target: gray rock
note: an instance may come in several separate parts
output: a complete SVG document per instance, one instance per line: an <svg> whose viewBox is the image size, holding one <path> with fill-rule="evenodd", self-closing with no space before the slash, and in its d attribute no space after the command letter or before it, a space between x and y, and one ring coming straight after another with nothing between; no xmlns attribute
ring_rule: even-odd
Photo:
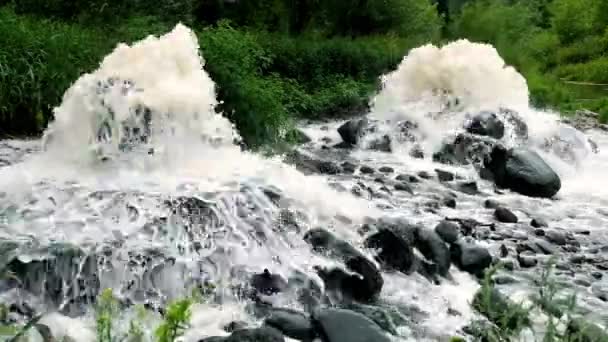
<svg viewBox="0 0 608 342"><path fill-rule="evenodd" d="M243 329L234 331L230 336L226 337L210 337L199 340L199 342L284 342L285 340L283 335L277 330L273 328L264 326L263 327L254 329Z"/></svg>
<svg viewBox="0 0 608 342"><path fill-rule="evenodd" d="M378 169L378 170L383 173L393 173L394 171L395 170L391 167L387 166L383 166Z"/></svg>
<svg viewBox="0 0 608 342"><path fill-rule="evenodd" d="M540 218L533 218L531 221L530 225L533 227L538 228L544 227L548 227L548 224L544 219Z"/></svg>
<svg viewBox="0 0 608 342"><path fill-rule="evenodd" d="M373 321L359 313L348 310L340 309L320 309L313 317L323 334L326 338L325 342L390 342L390 339L384 334L379 326Z"/></svg>
<svg viewBox="0 0 608 342"><path fill-rule="evenodd" d="M551 229L547 230L545 230L545 238L549 241L557 245L566 245L567 241L565 232L560 231Z"/></svg>
<svg viewBox="0 0 608 342"><path fill-rule="evenodd" d="M482 275L484 270L490 266L492 262L492 257L488 250L484 248L461 240L456 243L452 244L450 249L452 260L456 266L462 270L478 276Z"/></svg>
<svg viewBox="0 0 608 342"><path fill-rule="evenodd" d="M494 216L499 222L508 223L515 223L519 222L517 217L513 212L508 209L504 207L499 207L495 209Z"/></svg>
<svg viewBox="0 0 608 342"><path fill-rule="evenodd" d="M375 170L371 167L364 165L360 167L359 171L363 174L371 174L375 172Z"/></svg>
<svg viewBox="0 0 608 342"><path fill-rule="evenodd" d="M345 123L338 128L338 132L342 139L345 143L352 146L357 145L361 137L364 135L369 123L368 119L353 119Z"/></svg>
<svg viewBox="0 0 608 342"><path fill-rule="evenodd" d="M312 341L316 336L316 334L310 319L306 314L290 309L272 309L270 316L266 318L264 323L282 332L286 336L297 340L306 341Z"/></svg>
<svg viewBox="0 0 608 342"><path fill-rule="evenodd" d="M504 135L505 128L503 123L494 112L482 111L474 116L469 123L466 128L467 132L479 135L492 137L496 139L501 139Z"/></svg>
<svg viewBox="0 0 608 342"><path fill-rule="evenodd" d="M538 264L538 260L534 256L530 255L520 254L519 256L518 254L518 259L519 263L522 268L528 268L536 266Z"/></svg>
<svg viewBox="0 0 608 342"><path fill-rule="evenodd" d="M458 225L451 221L443 220L435 227L435 231L446 243L451 244L457 241L460 234L460 230Z"/></svg>
<svg viewBox="0 0 608 342"><path fill-rule="evenodd" d="M439 169L435 169L435 171L438 177L439 181L443 182L452 181L456 178L455 177L453 173Z"/></svg>

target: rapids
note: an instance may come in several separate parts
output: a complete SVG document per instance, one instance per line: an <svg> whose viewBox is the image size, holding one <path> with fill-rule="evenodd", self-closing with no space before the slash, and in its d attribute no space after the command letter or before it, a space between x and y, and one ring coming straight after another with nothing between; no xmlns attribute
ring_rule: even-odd
<svg viewBox="0 0 608 342"><path fill-rule="evenodd" d="M256 325L260 322L249 312L250 302L234 295L233 289L248 281L250 275L267 269L288 279L298 272L322 284L313 267L341 265L334 259L314 253L302 237L310 228L325 227L371 257L357 228L374 218L401 217L431 229L445 217L471 218L481 222L494 222L492 212L483 206L487 198L497 199L520 217L520 223L509 227L512 241L531 233L526 224L533 216L547 219L551 228L562 228L571 233L589 231L582 243L581 253L605 261L608 256L608 134L598 130L584 132L598 145L599 152L593 154L584 134L560 124L558 114L529 107L526 81L515 69L508 67L491 46L459 40L442 47L428 45L410 51L396 71L384 76L382 89L373 100L370 118L381 122L377 134L394 134L392 128L397 121L412 120L419 124L420 141L427 156L421 160L408 155L412 144L392 139L392 153L373 151L360 147L348 151L326 148L328 142L337 143L341 140L336 130L343 122L301 123L301 129L313 140L299 149L314 156L378 169L389 166L397 174L414 175L440 168L479 185L479 195L456 191L457 207L431 205L455 190L432 178L413 185L414 195L398 191L381 194L381 187L392 175L308 174L283 161L281 156L266 158L238 147L239 135L231 123L215 110L215 85L204 69L204 57L199 54L197 38L182 24L162 37L149 37L132 45L121 44L101 62L98 69L82 76L67 90L42 140L0 142L0 253L2 266L39 264L27 277L28 289L0 283L0 301L22 298L44 316L41 322L50 327L55 337L68 336L77 341L95 341L93 299L101 289L112 288L125 306L118 331L128 330L127 320L135 314L129 304L144 304L153 309L161 308L170 300L186 296L196 285L206 281L216 286L212 301L196 305L184 341L196 341L207 336L227 335L221 327L236 319ZM529 139L524 143L538 152L559 175L563 185L555 199L530 198L508 191L496 193L491 182L480 179L473 166L447 166L434 162L428 152L436 151L445 137L460 129L472 112L504 108L514 109L528 126ZM382 271L384 283L379 302L406 314L406 322L397 327L396 341L434 341L458 334L476 315L469 304L479 286L474 277L452 266L449 279L435 285L421 276ZM607 321L608 304L594 295L595 288L608 289L608 277L592 278L587 267L570 277L563 271L563 279L581 294L583 313L599 323ZM504 286L506 292L516 297L534 290L533 270L518 268L508 274L516 280ZM555 134L571 142L574 159L563 158L559 151L541 148ZM268 298L275 306L303 308L289 291ZM496 257L504 238L478 241ZM504 142L508 147L519 144L513 127L507 124ZM350 190L364 183L369 193L358 197ZM158 315L146 323L146 336L150 338ZM580 277L589 280L588 287L571 281ZM54 255L56 263L44 263Z"/></svg>

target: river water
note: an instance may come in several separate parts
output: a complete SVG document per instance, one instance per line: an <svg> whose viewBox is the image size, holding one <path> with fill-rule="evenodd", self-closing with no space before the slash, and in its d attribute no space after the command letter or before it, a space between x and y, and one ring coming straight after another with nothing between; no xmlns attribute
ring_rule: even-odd
<svg viewBox="0 0 608 342"><path fill-rule="evenodd" d="M43 140L10 140L0 142L0 244L24 265L69 252L72 257L31 272L27 281L40 291L1 287L0 298L7 301L17 295L28 300L56 336L68 335L77 341L95 341L92 299L101 288L112 288L123 303L161 307L169 300L189 294L193 285L206 281L215 284L216 292L209 304L197 304L183 341L196 341L205 336L227 335L221 327L238 319L255 325L260 322L248 313L248 302L232 295L231 288L245 282L249 275L267 269L288 279L298 271L322 283L312 267L340 265L333 259L313 253L302 237L309 228L326 227L371 257L371 252L362 248L363 236L356 230L370 218L401 217L431 229L446 216L494 223L493 212L483 206L488 197L500 201L520 218L520 223L505 226L514 241L530 236L530 219L543 217L552 229L562 229L576 236L581 245L577 253L557 256L567 263L572 254L589 255L600 265L608 254L608 136L600 130L585 132L598 146L599 152L593 154L585 141L568 157L539 149L545 138L573 133L560 127L558 114L529 108L525 78L505 64L491 46L459 41L441 48L430 45L413 50L394 73L385 76L383 90L375 97L369 118L381 120L380 132L391 132L391 125L400 120L414 120L419 123L419 141L425 152L436 150L444 137L461 128L467 113L504 106L517 111L528 125L530 139L525 143L539 152L561 177L562 187L554 199L531 198L506 191L495 193L493 183L481 180L472 166L449 166L433 163L428 152L423 160L410 157L411 144L393 140L391 153L371 151L363 147L352 150L325 148L341 141L336 129L343 122L301 123L301 129L313 140L300 148L316 156L375 168L375 174L333 175L304 174L278 157L267 158L238 148L238 133L226 118L214 112L215 85L204 70L204 56L198 55L198 43L187 27L179 26L162 38L150 37L131 46L121 45L102 61L98 70L80 77L66 93ZM451 267L451 280L435 285L422 276L383 272L382 303L412 313L409 323L399 326L395 340L443 340L458 333L476 316L469 304L480 284L471 275ZM558 278L580 294L581 313L601 324L607 321L608 305L597 293L607 290L608 278L593 276L594 266L569 267ZM457 207L428 205L455 191L433 178L413 184L414 194L394 191L380 196L382 184L400 174L414 175L424 171L434 176L436 168L452 172L465 181L477 181L480 194L456 193ZM515 299L535 290L533 279L540 270L517 268L509 273L516 281L502 288ZM205 212L180 218L169 205L188 198L202 201ZM276 306L302 308L292 294L280 294L271 299ZM121 147L143 131L150 139L128 151ZM478 241L496 256L503 241L497 238ZM125 308L117 330L125 330L134 310ZM351 190L359 182L370 188L370 195L355 196ZM130 119L131 136L111 123ZM506 145L519 144L507 125ZM148 337L159 318L146 319ZM99 127L105 127L106 141L98 144ZM395 171L383 174L376 171L389 166ZM285 215L298 218L286 225Z"/></svg>

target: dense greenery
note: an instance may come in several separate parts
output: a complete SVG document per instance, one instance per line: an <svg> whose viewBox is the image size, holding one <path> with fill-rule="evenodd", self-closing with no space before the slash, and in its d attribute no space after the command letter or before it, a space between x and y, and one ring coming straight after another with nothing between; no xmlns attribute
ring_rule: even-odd
<svg viewBox="0 0 608 342"><path fill-rule="evenodd" d="M220 109L236 124L249 145L255 146L289 140L293 119L331 117L364 111L370 95L378 88L378 76L394 68L410 48L423 43L460 38L492 43L509 64L516 66L527 78L534 104L568 110L585 107L608 116L608 102L605 88L563 82L568 80L608 84L608 35L607 24L608 2L601 0L353 0L158 0L153 7L145 0L10 0L0 7L0 104L0 133L17 135L39 133L52 116L52 108L60 103L62 94L82 72L94 70L103 57L121 41L132 42L148 35L165 33L179 21L185 22L197 32L208 72L218 85L218 97L223 101Z"/></svg>

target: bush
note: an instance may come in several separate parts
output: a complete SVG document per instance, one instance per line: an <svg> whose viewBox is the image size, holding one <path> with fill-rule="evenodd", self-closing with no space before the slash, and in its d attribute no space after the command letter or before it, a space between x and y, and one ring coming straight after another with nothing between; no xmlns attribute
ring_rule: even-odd
<svg viewBox="0 0 608 342"><path fill-rule="evenodd" d="M15 15L13 11L7 8L0 8L0 81L0 131L18 135L37 132L44 126L51 115L52 108L60 103L63 93L79 75L92 69L98 64L99 58L111 50L111 46L100 32L50 20L36 20Z"/></svg>

